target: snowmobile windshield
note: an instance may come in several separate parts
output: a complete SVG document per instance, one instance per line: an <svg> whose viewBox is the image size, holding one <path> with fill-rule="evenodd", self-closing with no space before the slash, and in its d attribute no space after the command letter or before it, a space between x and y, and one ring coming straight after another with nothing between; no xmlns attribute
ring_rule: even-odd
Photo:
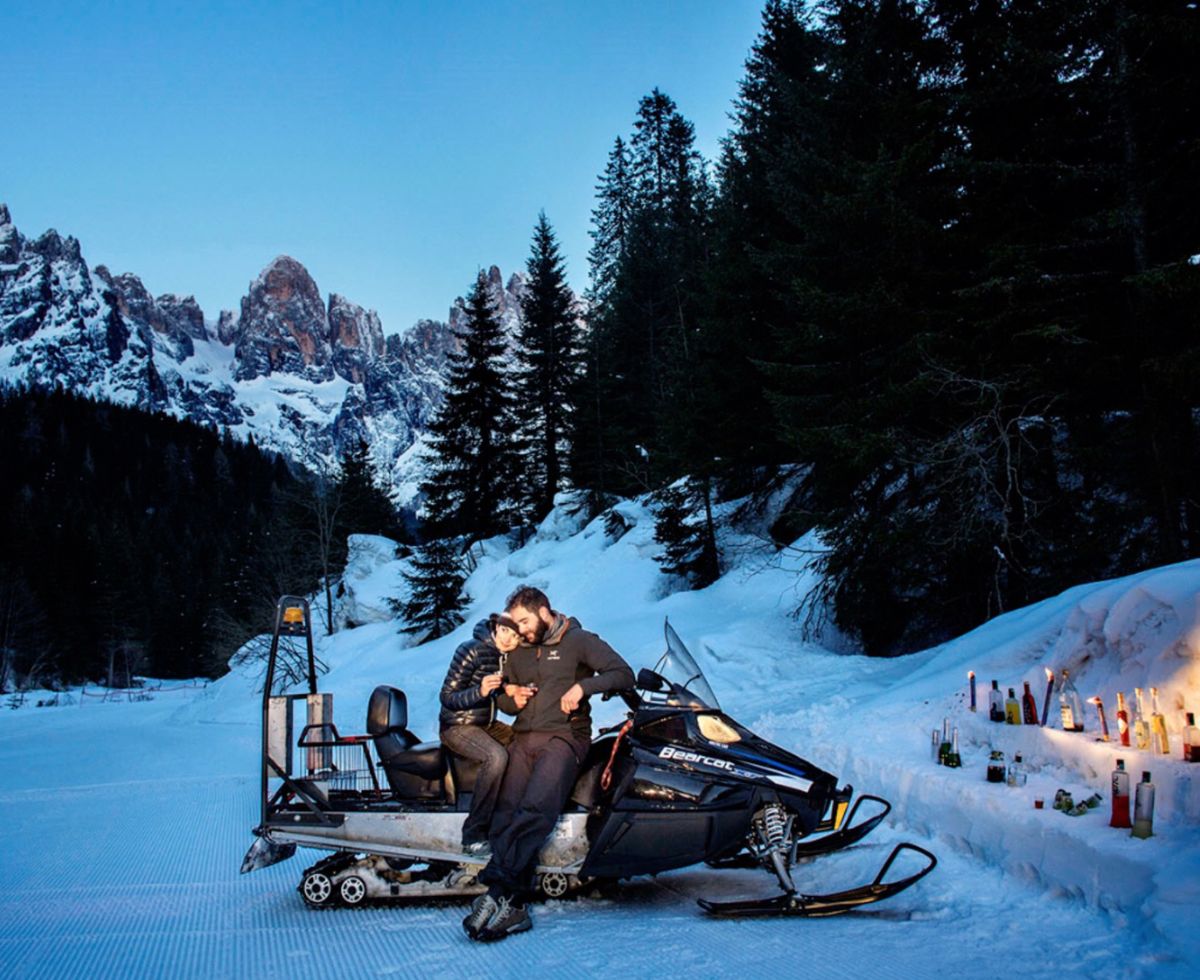
<svg viewBox="0 0 1200 980"><path fill-rule="evenodd" d="M691 654L667 621L665 627L667 649L654 668L655 672L665 679L675 690L680 690L688 695L690 706L701 709L720 709L719 703L702 671Z"/></svg>

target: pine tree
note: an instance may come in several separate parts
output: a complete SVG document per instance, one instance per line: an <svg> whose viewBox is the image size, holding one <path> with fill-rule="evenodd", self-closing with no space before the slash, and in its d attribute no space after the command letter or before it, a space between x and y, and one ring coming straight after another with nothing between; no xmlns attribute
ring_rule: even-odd
<svg viewBox="0 0 1200 980"><path fill-rule="evenodd" d="M555 496L564 484L568 448L566 442L576 410L581 362L578 313L572 293L566 282L564 263L553 231L544 213L539 214L527 267L527 286L521 300L521 317L516 354L522 369L516 384L516 414L528 448L520 480L513 482L529 499L524 508L526 517L537 522L551 510Z"/></svg>
<svg viewBox="0 0 1200 980"><path fill-rule="evenodd" d="M462 611L471 600L463 591L466 574L461 555L454 539L442 538L429 541L416 552L413 561L413 571L404 575L411 588L409 600L402 602L392 602L393 608L404 621L403 631L420 634L421 642L442 636L451 631L463 621Z"/></svg>
<svg viewBox="0 0 1200 980"><path fill-rule="evenodd" d="M400 529L395 507L379 484L366 442L359 437L340 456L337 480L339 493L342 504L339 516L340 525L345 534L358 533L376 534L399 538Z"/></svg>
<svg viewBox="0 0 1200 980"><path fill-rule="evenodd" d="M462 348L451 355L449 377L443 403L430 428L431 474L420 488L424 498L424 538L466 536L470 540L488 537L508 529L513 515L513 481L519 463L514 447L514 398L509 381L503 373L504 335L490 295L486 274L481 270L468 297L464 330L456 335Z"/></svg>

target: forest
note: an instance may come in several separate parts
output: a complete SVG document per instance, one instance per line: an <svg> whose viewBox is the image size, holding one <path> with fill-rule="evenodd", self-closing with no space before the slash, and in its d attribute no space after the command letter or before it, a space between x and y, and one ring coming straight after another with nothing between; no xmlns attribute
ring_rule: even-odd
<svg viewBox="0 0 1200 980"><path fill-rule="evenodd" d="M493 318L478 295L437 436L440 462L426 490L438 501L408 612L422 630L445 631L462 596L461 542L493 533L506 505L535 518L566 485L588 490L595 514L621 495L654 493L665 569L702 588L723 568L713 501L766 493L787 463L805 470L772 534L781 547L814 530L823 585L798 613L809 624L830 620L870 654L892 655L928 646L1065 587L1197 555L1196 389L1200 292L1200 124L1200 37L1194 5L1181 2L942 0L769 0L719 160L700 158L693 127L667 93L655 89L639 102L630 133L616 136L596 188L589 286L580 320L564 304L562 261L544 215L535 230L515 400L471 414L498 384L500 348ZM504 498L514 431L525 433L525 479Z"/></svg>
<svg viewBox="0 0 1200 980"><path fill-rule="evenodd" d="M787 495L768 533L779 548L809 537L822 584L796 613L808 627L831 623L867 654L889 656L927 647L1066 587L1200 555L1196 417L1200 338L1200 29L1194 3L1107 0L768 0L718 160L700 157L692 124L665 91L648 92L597 168L587 293L576 298L548 216L535 221L517 337L505 337L482 273L469 293L442 407L430 428L418 547L397 613L417 639L444 634L461 621L471 544L499 533L527 534L563 490L582 491L591 515L604 515L619 497L652 494L663 567L680 587L704 588L723 571L717 502ZM125 663L166 677L218 672L280 593L332 587L351 531L401 534L360 446L328 474L310 474L223 434L58 393L8 392L0 400L4 556L0 560L0 628L9 671L52 658L61 677L97 676Z"/></svg>

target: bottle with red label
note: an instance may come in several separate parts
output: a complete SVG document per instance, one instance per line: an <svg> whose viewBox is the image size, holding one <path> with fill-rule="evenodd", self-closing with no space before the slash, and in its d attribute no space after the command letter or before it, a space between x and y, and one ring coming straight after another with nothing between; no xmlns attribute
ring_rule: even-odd
<svg viewBox="0 0 1200 980"><path fill-rule="evenodd" d="M1131 743L1130 739L1129 724L1129 712L1123 692L1118 691L1117 694L1117 716L1120 744L1125 747L1130 747Z"/></svg>
<svg viewBox="0 0 1200 980"><path fill-rule="evenodd" d="M1030 687L1030 683L1025 680L1023 695L1022 694L1023 723L1027 725L1039 725L1039 718L1035 699Z"/></svg>
<svg viewBox="0 0 1200 980"><path fill-rule="evenodd" d="M1183 744L1183 759L1187 762L1200 762L1200 729L1196 726L1194 713L1188 712L1186 716L1186 725L1184 729L1182 738Z"/></svg>
<svg viewBox="0 0 1200 980"><path fill-rule="evenodd" d="M1116 769L1112 772L1111 783L1112 811L1110 826L1120 828L1131 828L1130 813L1130 777L1125 768L1124 759L1116 759Z"/></svg>

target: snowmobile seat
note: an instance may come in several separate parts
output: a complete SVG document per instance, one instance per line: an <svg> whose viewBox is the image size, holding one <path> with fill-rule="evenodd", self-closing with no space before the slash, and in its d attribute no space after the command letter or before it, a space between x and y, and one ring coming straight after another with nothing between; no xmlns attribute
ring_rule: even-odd
<svg viewBox="0 0 1200 980"><path fill-rule="evenodd" d="M367 731L373 738L380 761L392 789L398 796L408 799L441 799L444 795L444 778L447 771L445 755L440 742L420 743L417 737L407 729L407 700L402 690L381 684L372 693L368 708Z"/></svg>

